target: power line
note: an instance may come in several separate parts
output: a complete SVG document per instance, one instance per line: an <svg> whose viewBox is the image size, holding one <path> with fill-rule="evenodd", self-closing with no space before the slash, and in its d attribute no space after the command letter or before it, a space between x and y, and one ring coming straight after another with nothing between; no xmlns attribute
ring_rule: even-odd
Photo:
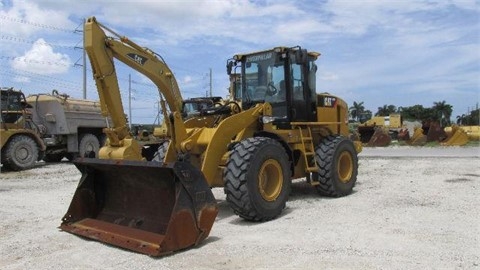
<svg viewBox="0 0 480 270"><path fill-rule="evenodd" d="M73 33L74 31L74 29L70 29L62 28L50 25L39 23L29 21L21 19L15 18L10 17L5 15L0 15L0 19L2 20L20 23L30 25L41 28L46 29L54 30L64 32Z"/></svg>
<svg viewBox="0 0 480 270"><path fill-rule="evenodd" d="M2 40L10 41L18 43L22 43L33 44L38 42L40 44L44 45L48 45L52 47L59 48L71 49L75 49L77 47L74 45L65 45L55 44L43 41L43 42L34 41L14 36L6 35L2 35L0 38Z"/></svg>
<svg viewBox="0 0 480 270"><path fill-rule="evenodd" d="M37 85L42 85L47 87L44 88L50 89L54 89L56 88L63 92L69 90L67 91L74 92L80 92L81 90L80 84L75 85L52 81L50 80L44 80L40 78L32 77L28 77L29 80L34 82L36 86ZM4 72L0 71L0 74L7 75L9 75L22 76L18 74L13 74L8 72ZM35 90L38 91L39 89Z"/></svg>
<svg viewBox="0 0 480 270"><path fill-rule="evenodd" d="M69 80L62 79L58 77L48 76L50 75L41 74L33 72L22 70L16 70L15 72L9 71L10 72L13 74L19 74L31 76L36 77L41 77L44 79L55 80L64 82L69 83L75 83L75 84L77 83ZM6 67L6 65L0 65L2 67Z"/></svg>
<svg viewBox="0 0 480 270"><path fill-rule="evenodd" d="M1 56L0 54L0 59L2 59L18 61L29 63L33 63L49 65L66 66L74 66L72 65L68 65L64 63L59 62L43 61L35 60L31 59L29 60L25 59L21 59L21 56L13 57L15 56Z"/></svg>

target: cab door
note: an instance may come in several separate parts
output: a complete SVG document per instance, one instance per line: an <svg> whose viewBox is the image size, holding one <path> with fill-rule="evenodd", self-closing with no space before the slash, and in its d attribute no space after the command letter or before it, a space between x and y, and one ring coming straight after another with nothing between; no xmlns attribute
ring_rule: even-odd
<svg viewBox="0 0 480 270"><path fill-rule="evenodd" d="M291 122L303 122L316 121L315 91L307 82L309 81L309 72L305 72L309 66L305 64L306 65L292 63L290 70L291 86L290 105L291 103L290 118Z"/></svg>

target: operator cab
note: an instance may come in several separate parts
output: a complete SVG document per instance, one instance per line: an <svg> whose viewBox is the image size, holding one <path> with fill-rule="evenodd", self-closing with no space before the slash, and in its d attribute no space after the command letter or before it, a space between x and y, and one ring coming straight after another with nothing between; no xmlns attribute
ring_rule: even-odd
<svg viewBox="0 0 480 270"><path fill-rule="evenodd" d="M199 97L187 99L182 102L182 116L187 119L204 115L215 108L215 106L219 106L223 105L221 97Z"/></svg>
<svg viewBox="0 0 480 270"><path fill-rule="evenodd" d="M0 97L1 103L0 107L1 109L1 113L0 122L3 123L11 124L15 123L23 117L25 108L32 108L25 100L25 96L22 92L13 90L13 88L0 88Z"/></svg>
<svg viewBox="0 0 480 270"><path fill-rule="evenodd" d="M232 93L236 101L241 101L242 109L247 109L252 107L259 103L267 102L271 104L274 118L274 124L279 128L290 128L290 122L303 122L316 121L317 118L316 113L317 102L315 85L316 77L316 68L315 61L320 53L310 52L297 46L292 48L282 47L278 47L271 50L242 55L235 55L233 59L229 60L227 64L227 71L232 80Z"/></svg>

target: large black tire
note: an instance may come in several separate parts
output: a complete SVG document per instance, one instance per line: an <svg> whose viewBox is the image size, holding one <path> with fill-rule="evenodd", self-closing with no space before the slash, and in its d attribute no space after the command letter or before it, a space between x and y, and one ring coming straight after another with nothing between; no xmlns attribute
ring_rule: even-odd
<svg viewBox="0 0 480 270"><path fill-rule="evenodd" d="M339 197L347 195L351 193L356 182L358 170L358 157L353 142L349 139L342 136L327 136L316 149L316 161L319 171L317 175L319 183L316 187L317 191L322 195L333 197Z"/></svg>
<svg viewBox="0 0 480 270"><path fill-rule="evenodd" d="M224 191L226 195L226 200L237 215L247 220L254 221L268 221L280 215L286 204L291 189L291 185L289 160L284 148L274 139L262 137L255 137L246 139L236 144L230 154L224 174Z"/></svg>
<svg viewBox="0 0 480 270"><path fill-rule="evenodd" d="M31 138L27 136L23 135L17 135L12 138L7 144L4 151L3 150L2 162L6 167L12 170L17 171L28 169L33 167L38 158L39 152L39 148L36 142Z"/></svg>
<svg viewBox="0 0 480 270"><path fill-rule="evenodd" d="M153 157L152 161L163 163L169 146L170 141L167 140L167 141L162 142L159 146Z"/></svg>
<svg viewBox="0 0 480 270"><path fill-rule="evenodd" d="M95 135L87 133L81 136L79 142L79 156L82 157L98 157L99 147L100 149L100 144L98 139Z"/></svg>

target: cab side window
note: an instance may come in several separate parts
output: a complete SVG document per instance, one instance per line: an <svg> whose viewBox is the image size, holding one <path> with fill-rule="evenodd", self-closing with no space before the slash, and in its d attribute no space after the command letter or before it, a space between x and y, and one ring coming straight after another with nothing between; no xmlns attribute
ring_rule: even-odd
<svg viewBox="0 0 480 270"><path fill-rule="evenodd" d="M301 65L296 64L292 64L291 69L292 73L293 89L293 99L297 101L300 101L305 100L303 88L303 81L301 69Z"/></svg>

